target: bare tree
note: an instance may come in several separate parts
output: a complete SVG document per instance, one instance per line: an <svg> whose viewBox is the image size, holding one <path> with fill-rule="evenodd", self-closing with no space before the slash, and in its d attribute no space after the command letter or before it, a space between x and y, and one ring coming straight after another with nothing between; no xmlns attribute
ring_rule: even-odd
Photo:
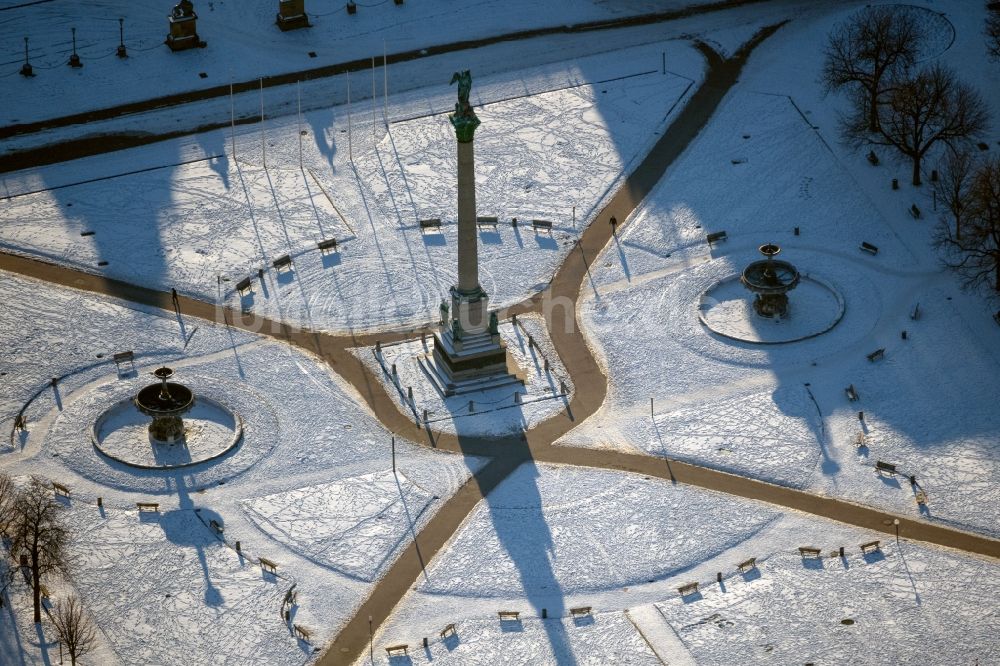
<svg viewBox="0 0 1000 666"><path fill-rule="evenodd" d="M952 231L956 239L961 239L962 222L963 216L969 206L969 196L976 165L971 153L966 150L948 151L944 167L940 174L939 179L934 185L936 196L943 204L953 224Z"/></svg>
<svg viewBox="0 0 1000 666"><path fill-rule="evenodd" d="M83 606L77 597L71 596L57 604L54 612L51 616L51 622L62 644L68 652L73 666L77 664L77 659L91 651L96 645L96 630L91 620L84 611Z"/></svg>
<svg viewBox="0 0 1000 666"><path fill-rule="evenodd" d="M985 31L987 43L987 51L992 58L1000 60L1000 6L995 2L988 2L987 5L988 14L987 14Z"/></svg>
<svg viewBox="0 0 1000 666"><path fill-rule="evenodd" d="M859 11L845 22L837 26L828 38L822 80L828 91L849 88L855 95L855 105L862 109L868 131L877 132L879 121L877 109L888 89L892 75L900 73L915 62L922 34L911 14L892 6L870 6Z"/></svg>
<svg viewBox="0 0 1000 666"><path fill-rule="evenodd" d="M987 105L974 88L960 81L950 68L935 64L924 68L912 75L901 77L893 83L886 100L878 106L879 126L875 136L869 134L859 115L846 122L844 129L847 138L858 145L870 143L893 146L912 161L912 182L916 187L921 184L920 168L922 160L931 148L940 143L956 149L986 128L989 118Z"/></svg>
<svg viewBox="0 0 1000 666"><path fill-rule="evenodd" d="M950 225L944 225L937 241L948 251L946 263L957 270L964 278L966 286L972 288L985 285L1000 293L1000 158L994 157L982 163L973 173L960 220L961 232L956 234Z"/></svg>
<svg viewBox="0 0 1000 666"><path fill-rule="evenodd" d="M65 569L67 556L66 548L68 532L62 521L61 508L48 485L38 477L32 477L27 487L18 493L14 502L14 515L11 527L12 546L11 553L15 558L22 554L26 555L31 572L33 588L34 622L41 623L41 578L51 572Z"/></svg>
<svg viewBox="0 0 1000 666"><path fill-rule="evenodd" d="M17 494L17 488L10 477L4 472L0 471L0 537L4 537L8 536L14 515L14 501Z"/></svg>

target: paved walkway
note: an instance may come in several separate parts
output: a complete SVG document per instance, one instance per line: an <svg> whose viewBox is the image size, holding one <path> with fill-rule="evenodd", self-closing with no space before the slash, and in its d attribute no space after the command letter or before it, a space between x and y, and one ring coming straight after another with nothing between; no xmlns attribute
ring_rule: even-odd
<svg viewBox="0 0 1000 666"><path fill-rule="evenodd" d="M379 382L348 349L412 336L416 333L335 335L291 328L280 323L254 317L244 320L239 312L182 296L180 306L185 314L260 332L318 355L357 390L379 420L393 432L432 447L492 458L490 462L446 501L375 586L317 663L327 665L352 663L369 648L369 630L377 631L438 551L444 547L476 504L522 463L529 460L626 471L698 486L794 509L868 529L1000 558L1000 541L868 507L673 460L613 451L556 447L553 442L599 409L607 392L607 380L587 344L576 319L576 307L557 307L545 313L552 340L577 388L566 412L547 420L521 436L495 439L459 436L429 432L398 410ZM724 60L706 46L698 45L709 64L705 81L644 160L582 236L546 291L506 312L541 312L547 298L575 304L588 276L589 264L612 238L611 215L623 223L712 116L754 47L779 28L780 24L763 30L730 59ZM0 254L0 268L54 283L171 310L171 294L15 255Z"/></svg>

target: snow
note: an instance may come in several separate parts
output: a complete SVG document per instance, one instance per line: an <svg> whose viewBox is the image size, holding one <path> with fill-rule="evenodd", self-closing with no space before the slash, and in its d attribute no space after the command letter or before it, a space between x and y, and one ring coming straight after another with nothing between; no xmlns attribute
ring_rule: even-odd
<svg viewBox="0 0 1000 666"><path fill-rule="evenodd" d="M525 378L523 383L443 397L428 377L420 359L433 353L433 339L382 345L381 358L377 357L374 348L360 348L353 350L380 380L387 393L395 398L398 407L436 430L464 435L498 435L521 432L534 426L566 408L572 399L573 383L550 341L541 315L530 314L517 317L517 324L505 321L497 328L507 346L508 358ZM412 402L409 397L410 388L413 392Z"/></svg>
<svg viewBox="0 0 1000 666"><path fill-rule="evenodd" d="M691 488L616 472L528 464L522 465L480 504L453 538L449 550L430 565L427 580L418 585L418 592L430 598L441 594L480 598L503 598L525 594L536 606L549 599L559 608L560 596L622 588L674 575L729 548L765 527L777 513L762 505L738 514L728 510L718 497ZM629 546L628 558L615 552L623 543Z"/></svg>
<svg viewBox="0 0 1000 666"><path fill-rule="evenodd" d="M998 537L999 333L979 295L961 293L929 244L932 220L914 222L906 211L912 203L933 212L927 189L907 185L908 166L883 153L879 168L837 142L836 120L844 101L816 85L825 33L862 3L782 2L628 30L506 43L391 67L386 131L356 75L348 146L345 76L303 84L305 136L300 134L291 87L265 90L268 121L236 132L216 131L1 177L0 247L153 287L216 299L299 326L338 331L375 331L427 323L454 277L454 151L446 117L455 99L439 73L472 66L480 127L477 163L480 214L554 221L552 237L507 224L480 234L482 281L495 306L509 305L543 289L577 237L686 101L702 76L703 60L684 40L696 35L729 55L763 23L796 17L756 50L734 91L592 267L579 316L610 380L603 409L560 442L668 456ZM397 442L394 472L390 437L349 386L312 355L248 333L0 273L0 301L7 326L0 329L0 425L14 446L0 450L0 466L13 475L41 474L70 486L77 563L68 579L50 585L56 598L77 591L102 629L94 663L307 663L313 648L291 636L278 611L294 583L293 622L311 628L318 647L332 639L413 536L484 461ZM526 463L477 506L375 636L378 663L386 663L384 646L407 642L410 662L479 663L989 663L998 654L997 563L705 490L619 472ZM129 6L129 61L112 58L115 6L3 8L11 118L26 120L370 55L420 47L454 37L457 26L474 35L666 8L674 2L475 3L456 22L454 4L362 7L356 18L317 14L314 29L281 35L271 24L272 5L255 0L248 7L198 2L207 49L173 55L162 46L164 8ZM150 379L146 372L162 364L242 417L245 437L232 452L185 470L138 470L106 461L93 449L88 428L103 411ZM700 323L698 306L714 286L742 270L763 242L775 242L802 272L842 296L846 310L833 328L806 341L766 346L724 339ZM933 28L928 51L977 79L992 106L1000 103L1000 70L983 59L981 3L968 2L914 9ZM84 134L180 131L229 120L229 100L222 99L7 140L3 150L42 146ZM28 589L16 576L0 619L0 661L35 665L54 661L52 637L27 623ZM512 409L434 422L443 429L499 432ZM24 21L30 19L39 77L24 81L14 72ZM78 26L85 69L65 68L65 28ZM135 350L137 376L118 377L111 353ZM260 99L248 92L232 100L238 117L253 118ZM919 484L874 473L875 460L891 461ZM565 373L539 328L536 337L557 378ZM417 219L442 217L442 233L421 234ZM321 257L314 243L337 237L340 251ZM241 299L232 286L249 275L255 292ZM857 544L880 538L881 552L863 557ZM161 512L138 515L136 501L159 501ZM730 239L709 249L704 235L722 229ZM820 547L822 559L803 561L796 548ZM519 610L519 623L499 623L499 609ZM12 420L24 408L29 430L15 434ZM696 580L700 593L681 599L676 588ZM261 555L279 564L276 577L260 571ZM269 263L287 253L293 270L278 272ZM733 565L754 556L758 568L740 575ZM573 620L568 609L589 604L594 614ZM876 257L858 251L862 239L881 248ZM457 637L438 637L448 623L457 623ZM886 358L872 363L864 355L881 347Z"/></svg>
<svg viewBox="0 0 1000 666"><path fill-rule="evenodd" d="M193 510L175 510L161 514L104 510L75 502L70 518L74 527L74 552L78 554L73 581L123 663L201 664L248 663L261 660L271 664L304 664L313 648L293 638L280 616L283 598L295 580L263 573L259 566L219 542Z"/></svg>
<svg viewBox="0 0 1000 666"><path fill-rule="evenodd" d="M423 664L487 665L500 663L516 665L556 664L571 663L596 666L613 663L655 666L661 663L623 612L597 614L579 619L527 619L517 622L499 622L495 620L473 620L462 623L456 634L443 638L430 638L426 649L411 644L406 663ZM374 664L399 663L380 654L375 657Z"/></svg>
<svg viewBox="0 0 1000 666"><path fill-rule="evenodd" d="M397 553L413 535L413 527L438 497L413 483L402 474L383 471L363 475L330 483L298 488L292 491L252 498L242 502L243 510L254 525L280 543L316 562L359 579L373 581L394 560Z"/></svg>
<svg viewBox="0 0 1000 666"><path fill-rule="evenodd" d="M406 543L483 462L479 459L428 450L401 439L396 440L396 461L401 486L392 481L389 434L360 406L354 392L314 358L284 345L203 322L182 321L155 310L134 309L101 297L52 287L3 272L0 276L0 298L13 316L30 324L0 330L0 344L15 352L4 360L4 372L18 381L0 384L0 407L6 429L27 401L28 432L15 435L16 448L3 448L3 470L15 475L38 474L67 485L72 491L74 534L87 552L94 551L119 568L129 566L130 554L90 545L105 542L121 549L132 539L145 544L136 555L155 563L168 556L171 568L139 567L133 575L96 571L94 560L81 561L72 573L73 583L124 663L153 663L156 652L176 654L167 641L181 638L151 628L172 621L181 633L200 623L213 623L221 611L204 595L214 589L243 608L251 598L272 599L274 585L245 588L261 576L230 549L240 540L245 559L263 556L280 563L279 574L299 583L296 622L314 629L313 642L322 646L348 617ZM230 407L243 420L244 438L235 450L214 461L179 470L140 470L108 461L93 449L89 427L107 409L153 379L148 372L166 362L177 370L176 379ZM199 662L244 656L254 645L242 611L233 613L212 655ZM277 632L272 663L303 663L305 654L278 619L280 599L260 606L269 631ZM113 590L168 588L173 583L186 585L182 604L149 608L150 617L139 616L130 596ZM325 535L328 561L271 526L286 527L290 521L310 524L312 532ZM127 346L135 350L137 375L119 378L112 363L94 356L96 349L105 355ZM336 486L347 490L355 512L350 516L314 502ZM159 502L161 523L138 522L135 502ZM212 518L224 526L228 550L203 526ZM374 533L364 524L378 512L384 506L390 519ZM191 632L189 649L208 651L205 632ZM204 570L194 551L213 544ZM130 633L130 618L140 619L150 632ZM269 522L249 520L244 506L253 506ZM101 497L110 526L104 528L95 502ZM49 376L60 377L57 393L46 385ZM148 448L148 437L141 431L137 435Z"/></svg>
<svg viewBox="0 0 1000 666"><path fill-rule="evenodd" d="M223 131L208 133L198 140L217 146L215 158L11 198L0 210L0 247L25 252L146 286L171 285L205 300L217 300L221 285L229 302L293 325L339 331L417 324L435 319L436 307L453 282L456 270L454 212L456 172L453 131L446 117L451 102L434 102L429 113L421 94L394 101L393 115L408 110L415 116L376 128L355 108L351 146L345 151L349 118L342 108L305 114L304 169L299 169L297 118L283 118L268 126L267 170L262 168L259 135L252 131L238 138L235 161ZM496 307L510 305L543 288L586 224L639 160L686 97L703 64L689 46L673 44L668 47L675 66L691 72L689 77L654 71L659 48L637 47L615 61L591 57L572 67L543 68L527 72L519 90L483 77L477 155L478 214L498 216L505 224L481 234L480 280ZM510 217L550 219L554 224L551 235L508 225ZM416 221L434 216L445 220L440 234L423 234ZM231 287L246 276L254 276L255 291L241 298ZM315 243L328 237L339 240L338 252L321 256ZM277 273L270 262L288 253L294 270ZM29 177L22 192L38 189ZM98 159L81 160L80 169Z"/></svg>
<svg viewBox="0 0 1000 666"><path fill-rule="evenodd" d="M551 2L541 5L528 0L486 0L471 4L454 0L430 3L413 0L397 7L385 1L372 6L360 4L357 15L348 16L343 5L305 1L312 28L282 33L275 25L276 0L200 1L195 3L198 33L207 47L173 54L163 43L168 33L168 15L172 3L146 1L129 3L109 2L66 7L44 3L6 3L4 8L0 58L6 64L0 77L9 93L0 124L24 123L171 94L211 88L225 84L367 58L428 47L459 40L478 39L535 28L568 25L708 4L683 0L629 0L625 2ZM65 66L72 49L70 27L76 27L77 50L85 66L79 70ZM29 59L37 75L33 79L18 76L24 57L24 36L30 36ZM118 18L125 17L125 42L129 57L121 61L113 56L119 43ZM460 16L461 33L454 27Z"/></svg>
<svg viewBox="0 0 1000 666"><path fill-rule="evenodd" d="M729 495L619 472L526 463L487 496L428 570L428 580L407 596L374 639L377 663L386 663L383 647L408 642L414 663L459 657L477 663L507 663L508 650L516 662L523 650L532 650L537 663L646 663L651 649L669 664L790 663L911 663L988 663L999 647L993 599L1000 585L1000 572L993 561L926 546ZM618 658L582 644L586 627L606 629L603 650L618 650ZM520 631L503 631L497 610L520 610ZM593 625L567 618L569 608L592 606ZM448 623L455 623L458 637L451 646L435 637ZM821 559L801 559L798 546L820 547ZM863 556L859 544L879 539L881 550ZM677 587L698 581L698 593L680 598ZM740 574L734 565L755 556L756 567ZM427 652L419 648L421 636L431 636ZM633 626L645 640L637 645Z"/></svg>
<svg viewBox="0 0 1000 666"><path fill-rule="evenodd" d="M656 604L698 664L756 663L764 660L774 663L845 663L890 664L929 662L994 664L1000 645L996 631L998 619L993 600L1000 589L1000 575L995 564L961 557L949 552L910 544L889 542L879 554L863 557L855 553L846 558L823 559L816 566L792 553L775 554L762 565L758 576L736 576L724 592L711 585L694 604L675 598Z"/></svg>
<svg viewBox="0 0 1000 666"><path fill-rule="evenodd" d="M599 415L563 438L568 444L615 447L672 457L921 516L909 482L881 478L873 472L876 459L896 463L905 475L913 474L931 499L925 518L998 535L994 492L984 481L997 471L996 373L982 373L982 365L1000 361L963 323L970 315L952 305L975 298L961 293L921 246L927 242L925 226L889 224L876 201L894 196L887 186L876 198L860 189L854 176L786 98L738 90L724 102L717 115L596 262L582 311L584 325L600 352L610 380L609 396ZM715 336L697 318L702 295L759 257L754 247L772 241L801 272L829 284L844 299L845 316L828 332L800 342L762 347ZM871 432L868 449L856 449L860 409ZM725 229L730 240L707 247L704 234ZM861 394L860 403L848 403L843 390L852 383ZM877 258L857 250L862 239L880 247ZM812 423L808 432L789 428L789 416ZM868 362L867 353L885 348L885 361ZM917 322L908 318L918 301L924 314ZM789 293L794 319L797 300L808 294ZM738 155L747 160L735 166L727 158ZM650 397L656 419L649 420Z"/></svg>

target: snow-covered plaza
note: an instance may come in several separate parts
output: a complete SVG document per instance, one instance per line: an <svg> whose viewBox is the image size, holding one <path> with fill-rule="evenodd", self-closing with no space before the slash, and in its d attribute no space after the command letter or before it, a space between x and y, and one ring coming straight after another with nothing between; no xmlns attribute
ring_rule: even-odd
<svg viewBox="0 0 1000 666"><path fill-rule="evenodd" d="M978 0L872 4L858 0L388 1L379 3L279 0L164 2L68 4L64 2L0 2L3 107L0 122L0 664L199 665L527 664L1000 664L1000 294L990 281L973 286L946 241L959 214L948 196L960 147L987 173L1000 148L1000 9ZM916 56L893 75L946 67L977 91L986 120L972 132L929 145L914 183L910 157L849 125L863 89L826 85L833 36L852 20L884 11L916 32ZM30 547L26 500L41 486L54 546L39 554ZM162 40L196 25L202 47L174 51ZM274 23L301 5L311 27L284 31ZM73 603L85 635L80 651L62 622ZM492 317L477 323L462 318L486 301ZM782 317L761 313L763 293L784 308ZM989 255L1000 273L1000 219Z"/></svg>

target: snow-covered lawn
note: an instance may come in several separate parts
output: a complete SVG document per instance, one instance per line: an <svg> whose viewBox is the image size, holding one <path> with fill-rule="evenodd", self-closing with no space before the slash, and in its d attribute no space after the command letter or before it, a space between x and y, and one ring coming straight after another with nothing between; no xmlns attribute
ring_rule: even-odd
<svg viewBox="0 0 1000 666"><path fill-rule="evenodd" d="M878 553L862 557L852 544L850 557L807 561L790 552L772 556L761 565L758 574L737 577L724 587L709 586L697 601L687 603L677 596L656 605L698 664L773 663L901 664L906 663L995 664L1000 648L995 598L1000 591L1000 568L995 563L964 557L948 551L891 541Z"/></svg>
<svg viewBox="0 0 1000 666"><path fill-rule="evenodd" d="M638 666L658 666L660 662L624 612L609 612L582 617L578 619L558 618L542 620L538 618L501 622L495 617L489 620L478 619L462 622L455 633L442 638L435 634L429 641L426 649L417 644L417 637L413 637L408 653L410 660L403 662L415 664L473 665L490 666L502 663L506 665L535 666L546 664L576 664L598 666L609 664L626 664ZM390 659L381 651L375 657L375 664L396 664L400 658ZM370 664L366 656L359 664Z"/></svg>
<svg viewBox="0 0 1000 666"><path fill-rule="evenodd" d="M975 296L962 295L921 244L926 243L927 225L897 226L888 219L786 97L737 90L724 102L717 115L598 260L582 306L583 322L601 353L610 380L609 397L598 416L564 438L565 443L642 450L918 515L915 491L904 478L880 478L873 469L877 459L897 464L903 475L914 475L930 499L926 517L997 535L997 493L987 481L1000 471L1000 412L996 411L997 372L983 372L1000 361L967 320L976 310ZM845 300L844 318L829 332L801 342L762 346L726 339L709 331L697 318L703 294L759 257L757 244L777 242L782 258L833 287ZM725 229L730 239L708 248L704 234ZM859 251L861 240L880 247L877 257ZM849 403L843 390L853 383L861 401ZM868 432L868 448L856 449L856 438L863 429ZM866 354L885 348L885 360L868 362ZM789 294L794 319L797 299L809 296L796 290ZM922 314L917 321L909 318L918 301ZM655 419L648 417L652 397Z"/></svg>
<svg viewBox="0 0 1000 666"><path fill-rule="evenodd" d="M282 33L275 25L278 0L199 0L195 5L199 35L207 47L173 54L163 42L168 34L168 15L174 2L141 1L62 6L43 3L4 3L0 58L5 63L0 75L8 94L0 125L24 123L176 93L211 88L229 83L361 59L417 49L460 40L481 38L533 28L566 25L707 4L690 0L603 2L598 0L549 2L541 5L530 0L489 0L472 5L456 0L429 3L415 0L396 6L388 2L367 5L360 3L357 15L347 15L344 4L305 0L312 28ZM28 79L18 75L24 56L24 36L29 36L29 58L37 76ZM129 57L123 61L113 56L119 43L118 17L125 18L124 35ZM83 69L66 67L72 49L71 30L74 26Z"/></svg>
<svg viewBox="0 0 1000 666"><path fill-rule="evenodd" d="M343 331L430 321L455 278L455 142L447 115L451 103L434 103L428 112L424 96L415 94L400 100L398 108L414 115L372 132L371 119L360 127L357 109L349 148L346 108L305 113L306 138L301 170L297 118L283 118L268 127L267 169L262 169L259 134L252 131L238 138L235 161L225 132L212 132L199 138L215 158L10 198L0 209L0 247L30 253L139 284L161 287L169 285L208 301L217 299L221 288L232 303L296 325ZM496 307L514 303L543 288L584 227L642 157L683 102L703 69L700 56L686 44L669 44L672 66L689 75L660 74L649 46L626 50L615 61L592 57L573 67L539 68L516 89L504 81L482 80L484 105L477 110L483 122L477 133L477 198L479 215L499 217L500 226L480 233L480 280ZM42 184L27 176L21 192L54 185L66 167L41 170ZM127 151L138 156L160 154L159 167L178 160L167 145ZM423 234L417 220L438 217L444 222L440 233ZM241 298L233 286L248 275L254 277L254 292ZM535 233L528 222L535 217L553 221L552 233ZM337 238L338 252L324 255L316 250L318 240ZM270 262L288 253L294 270L277 273ZM79 161L76 182L99 157ZM512 216L524 222L513 228Z"/></svg>
<svg viewBox="0 0 1000 666"><path fill-rule="evenodd" d="M625 473L528 463L499 485L480 505L427 572L427 580L407 596L374 641L378 663L385 663L383 647L406 642L415 663L462 658L462 663L508 663L518 663L523 650L533 651L539 664L647 663L650 648L668 664L835 663L991 663L1000 646L994 598L1000 589L1000 567L996 562L910 542L728 495ZM595 616L574 621L568 617L570 608L591 606ZM520 611L520 623L500 623L498 610ZM799 546L820 548L820 559L801 559ZM457 637L439 641L438 631L455 622ZM698 592L681 598L677 588L698 581ZM879 539L880 550L863 555L860 544ZM585 643L593 631L603 632L603 647ZM756 566L740 573L735 565L756 557ZM646 641L633 642L632 624ZM427 651L419 644L423 636L431 637Z"/></svg>
<svg viewBox="0 0 1000 666"><path fill-rule="evenodd" d="M313 357L285 346L200 321L184 320L185 335L175 318L4 273L0 277L0 299L14 316L30 324L0 330L0 344L16 353L4 357L2 394L4 437L11 434L14 414L27 402L28 432L14 434L15 448L3 447L2 468L13 475L40 474L72 489L73 523L83 552L106 557L109 566L134 568L133 577L102 572L96 560L81 560L71 576L90 609L91 599L102 599L94 612L111 623L104 628L124 663L157 663L155 653L185 654L169 646L174 635L152 629L166 622L183 634L199 623L213 625L218 606L205 593L217 588L225 599L242 599L241 577L247 575L234 552L223 547L204 524L215 518L223 527L229 548L239 541L246 558L266 557L279 563L279 573L299 582L296 621L314 630L314 645L322 645L349 616L398 552L483 461L424 449L402 439L395 442L399 486L391 474L390 434L359 405L354 392ZM111 462L93 450L89 426L106 409L143 384L155 381L147 372L164 363L177 369L176 379L223 402L243 418L243 439L235 450L214 461L179 470L139 470ZM170 593L174 601L148 608L157 618L140 618L149 631L133 632L130 619L138 607L126 593L101 593L102 588L155 590L166 585L155 567L180 584L212 581L200 592ZM236 612L211 658L241 660L260 635L245 628ZM282 639L272 649L285 651L268 664L305 659L304 653L279 621L280 599L262 604L259 610ZM95 356L134 348L138 376L118 378L113 364ZM281 531L291 524L308 525L310 537L322 536L326 560L298 532L286 537ZM147 545L133 556L100 549L96 543L125 545L132 538ZM207 559L208 579L194 553L207 542L222 560ZM136 501L159 502L160 516L135 516ZM211 636L191 630L191 651L207 650ZM331 491L340 487L354 513L344 514L349 505L331 507ZM106 527L95 504L99 496L112 521ZM51 376L60 377L56 392L46 382ZM391 516L374 531L366 524ZM256 523L245 515L245 506L253 507Z"/></svg>
<svg viewBox="0 0 1000 666"><path fill-rule="evenodd" d="M558 609L562 595L616 589L673 575L740 542L767 525L777 513L761 504L756 511L728 512L720 496L662 482L609 471L525 464L488 496L469 517L460 532L453 538L448 551L435 561L417 590L426 595L454 595L479 598L508 598L523 594L534 600L551 599ZM614 552L627 543L628 558Z"/></svg>
<svg viewBox="0 0 1000 666"><path fill-rule="evenodd" d="M92 505L76 502L70 515L74 530L74 584L123 663L190 664L260 663L277 664L302 664L308 661L313 647L293 637L281 617L282 602L295 580L265 573L257 563L224 545L193 510L176 510L161 514L99 509Z"/></svg>
<svg viewBox="0 0 1000 666"><path fill-rule="evenodd" d="M273 539L309 559L354 577L371 581L394 559L397 551L412 536L415 523L419 522L437 497L413 483L403 475L386 471L249 499L242 502L243 509L253 524Z"/></svg>

